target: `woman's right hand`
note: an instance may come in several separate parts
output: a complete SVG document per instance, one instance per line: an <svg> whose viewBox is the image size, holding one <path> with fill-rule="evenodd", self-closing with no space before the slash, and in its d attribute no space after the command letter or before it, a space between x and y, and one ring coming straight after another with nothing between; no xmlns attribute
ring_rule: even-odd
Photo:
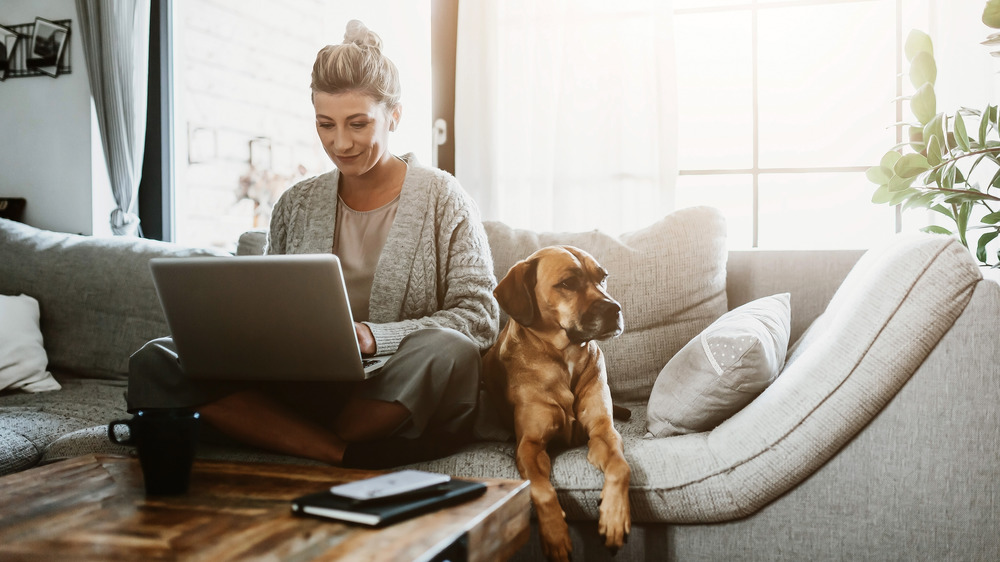
<svg viewBox="0 0 1000 562"><path fill-rule="evenodd" d="M356 322L354 325L361 353L365 355L373 355L376 351L376 344L373 335L369 326L365 324Z"/></svg>

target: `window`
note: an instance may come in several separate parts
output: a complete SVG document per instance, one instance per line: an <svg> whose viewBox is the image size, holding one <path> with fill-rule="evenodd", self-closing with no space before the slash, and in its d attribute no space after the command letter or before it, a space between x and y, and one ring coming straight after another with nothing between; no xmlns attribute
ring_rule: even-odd
<svg viewBox="0 0 1000 562"><path fill-rule="evenodd" d="M403 88L403 118L391 141L394 153L413 152L421 162L431 163L430 0L399 2L381 0L347 3L306 0L293 2L216 0L195 2L174 2L173 25L175 167L175 240L184 244L234 249L240 233L253 228L267 228L271 208L279 195L298 180L331 170L333 166L317 140L310 97L310 73L317 51L324 45L342 42L346 21L358 18L382 37L386 54L399 66Z"/></svg>
<svg viewBox="0 0 1000 562"><path fill-rule="evenodd" d="M731 248L797 248L866 247L898 231L917 229L929 220L869 202L874 187L865 177L865 170L899 139L900 129L891 126L909 114L904 101L891 101L908 92L909 84L896 76L903 71L902 42L911 27L930 31L947 66L983 54L977 40L969 40L969 23L978 19L979 3L950 3L943 0L673 0L673 34L676 53L678 176L671 196L674 208L705 204L721 208L729 221ZM175 158L173 185L164 188L174 199L174 241L232 249L243 230L267 227L269 207L280 192L300 178L329 170L332 166L316 140L308 89L309 71L318 47L341 40L346 20L358 17L383 37L387 51L403 72L404 118L393 140L393 152L414 152L421 161L434 164L431 118L432 75L454 77L454 40L457 0L338 2L307 0L293 2L214 0L175 2L159 0L173 6L172 34ZM959 96L945 66L940 67L939 107L978 106L983 100ZM436 85L435 114L447 118L455 103L440 91L454 89L447 80ZM656 206L647 199L614 201L619 206L640 205L647 212ZM971 66L957 70L965 75L996 75ZM446 149L455 148L454 123L450 122ZM465 188L474 193L478 183L460 175ZM985 77L975 96L991 93ZM436 45L448 47L431 52L432 34ZM439 164L450 170L451 155Z"/></svg>
<svg viewBox="0 0 1000 562"><path fill-rule="evenodd" d="M865 171L897 142L897 131L891 125L902 119L902 102L890 103L903 93L901 47L905 29L923 26L912 14L926 14L926 3L897 0L674 0L679 117L679 172L676 207L704 204L720 207L728 217L731 248L761 247L770 249L865 248L903 228L903 220L894 209L870 203L874 187L865 177Z"/></svg>

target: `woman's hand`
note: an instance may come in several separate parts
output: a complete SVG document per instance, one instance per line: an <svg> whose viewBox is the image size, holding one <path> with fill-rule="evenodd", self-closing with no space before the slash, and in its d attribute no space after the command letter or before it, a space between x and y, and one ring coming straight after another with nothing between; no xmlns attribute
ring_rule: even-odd
<svg viewBox="0 0 1000 562"><path fill-rule="evenodd" d="M376 344L370 328L366 324L360 323L355 323L354 325L361 353L367 355L373 355L376 351Z"/></svg>

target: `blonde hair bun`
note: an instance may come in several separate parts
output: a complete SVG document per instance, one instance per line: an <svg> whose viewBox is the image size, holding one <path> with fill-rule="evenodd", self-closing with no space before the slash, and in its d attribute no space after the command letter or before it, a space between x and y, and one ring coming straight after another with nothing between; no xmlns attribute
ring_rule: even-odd
<svg viewBox="0 0 1000 562"><path fill-rule="evenodd" d="M351 20L347 25L343 43L335 45L328 45L319 50L313 66L311 86L312 93L321 92L335 94L348 91L361 91L371 96L378 102L389 108L395 107L399 102L401 94L398 71L393 62L382 54L382 42L379 36L368 28L360 20Z"/></svg>
<svg viewBox="0 0 1000 562"><path fill-rule="evenodd" d="M343 43L346 44L354 44L363 47L369 47L381 51L382 47L382 40L376 33L367 28L363 22L355 19L348 22L345 33Z"/></svg>

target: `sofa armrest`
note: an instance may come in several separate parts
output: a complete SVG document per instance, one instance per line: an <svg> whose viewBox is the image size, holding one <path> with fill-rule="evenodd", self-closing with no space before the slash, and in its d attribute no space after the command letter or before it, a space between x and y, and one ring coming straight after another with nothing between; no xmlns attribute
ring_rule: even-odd
<svg viewBox="0 0 1000 562"><path fill-rule="evenodd" d="M866 250L776 251L747 250L729 252L727 267L727 284L728 306L730 310L756 299L784 292L791 293L791 333L790 342L794 343L804 331L826 308L834 293Z"/></svg>
<svg viewBox="0 0 1000 562"><path fill-rule="evenodd" d="M806 480L747 519L716 524L676 526L670 543L676 558L724 559L746 547L747 537L769 537L770 541L755 546L757 556L794 560L827 559L832 551L841 559L940 560L1000 560L1000 544L995 537L1000 524L1000 381L995 367L1000 360L1000 340L996 336L997 320L1000 316L1000 272L985 271L965 309L905 385L875 418L834 456Z"/></svg>

